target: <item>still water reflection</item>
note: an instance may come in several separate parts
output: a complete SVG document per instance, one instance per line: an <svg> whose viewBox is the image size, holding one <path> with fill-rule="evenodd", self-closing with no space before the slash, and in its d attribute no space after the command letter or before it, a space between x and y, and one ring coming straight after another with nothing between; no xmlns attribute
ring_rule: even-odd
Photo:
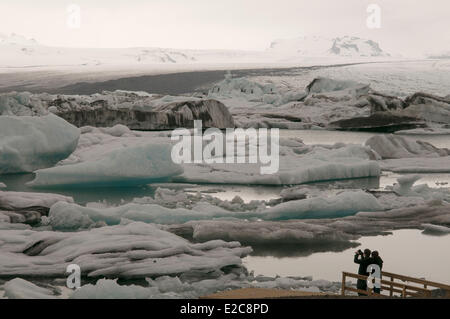
<svg viewBox="0 0 450 319"><path fill-rule="evenodd" d="M255 254L244 259L244 263L247 268L254 271L256 275L279 276L302 276L311 275L316 279L325 279L333 281L340 281L342 271L357 272L358 266L352 262L355 250L368 248L374 250L378 250L384 262L383 269L386 271L450 284L450 235L442 236L423 235L420 230L396 230L392 235L382 236L363 237L357 241L360 245L356 244L357 247L347 247L342 250L337 247L328 251L316 252L310 250L302 257L298 250L293 250L291 257L287 251L283 257L269 256L261 256L262 252L257 250ZM283 247L278 246L281 252Z"/></svg>

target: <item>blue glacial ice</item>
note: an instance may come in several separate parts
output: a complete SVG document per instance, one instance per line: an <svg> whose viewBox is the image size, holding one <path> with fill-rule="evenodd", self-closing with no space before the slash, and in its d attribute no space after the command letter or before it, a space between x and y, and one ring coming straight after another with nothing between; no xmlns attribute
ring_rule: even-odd
<svg viewBox="0 0 450 319"><path fill-rule="evenodd" d="M352 215L362 211L379 211L384 210L374 196L359 190L360 191L347 191L335 196L310 198L283 203L270 208L259 209L251 211L230 211L206 202L198 202L192 209L180 208L169 208L154 204L142 204L130 203L122 206L105 208L84 207L76 204L61 202L57 203L51 207L47 222L54 230L65 230L84 229L97 226L119 224L124 220L130 220L148 223L165 224L177 224L195 220L197 221L228 218L274 220L287 220L309 218L334 218Z"/></svg>
<svg viewBox="0 0 450 319"><path fill-rule="evenodd" d="M79 129L55 115L50 114L42 117L20 116L0 116L0 174L27 172L31 172L37 169L51 167L61 160L65 159L76 149L80 133Z"/></svg>
<svg viewBox="0 0 450 319"><path fill-rule="evenodd" d="M91 187L106 186L125 187L143 185L154 182L161 182L165 181L170 177L181 174L183 170L181 166L174 163L171 159L171 147L167 144L148 144L112 151L99 159L76 164L60 166L36 171L36 178L28 185L34 187Z"/></svg>

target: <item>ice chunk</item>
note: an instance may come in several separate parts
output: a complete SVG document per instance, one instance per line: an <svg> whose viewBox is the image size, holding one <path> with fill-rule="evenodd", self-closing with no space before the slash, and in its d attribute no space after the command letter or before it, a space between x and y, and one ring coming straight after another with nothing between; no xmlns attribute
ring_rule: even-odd
<svg viewBox="0 0 450 319"><path fill-rule="evenodd" d="M0 188L6 188L7 186L7 185L1 182L0 183Z"/></svg>
<svg viewBox="0 0 450 319"><path fill-rule="evenodd" d="M8 210L18 210L30 207L41 207L50 208L54 204L60 201L69 203L73 203L74 201L72 197L65 196L57 194L43 193L22 192L0 191L0 208Z"/></svg>
<svg viewBox="0 0 450 319"><path fill-rule="evenodd" d="M444 235L450 234L450 228L445 226L430 224L423 224L424 231L423 232L424 234L441 236Z"/></svg>
<svg viewBox="0 0 450 319"><path fill-rule="evenodd" d="M191 220L204 220L216 218L233 217L249 218L250 217L261 216L261 213L255 212L231 212L219 207L210 204L206 202L201 202L195 205L192 209L178 208L173 209L154 204L136 204L132 203L117 207L101 208L84 207L74 204L70 204L59 202L51 207L49 215L49 223L54 229L63 230L72 230L82 228L89 228L100 222L109 225L116 225L120 223L122 219L152 223L165 224L182 223Z"/></svg>
<svg viewBox="0 0 450 319"><path fill-rule="evenodd" d="M265 277L263 281L261 278L242 274L238 276L235 274L229 274L216 278L191 281L182 280L178 277L163 276L153 279L147 278L150 287L144 287L133 285L119 285L116 280L100 279L95 285L91 284L83 286L72 294L71 298L80 299L124 298L122 299L135 298L145 299L154 298L162 299L165 298L194 298L203 297L218 292L232 289L249 288L272 288L305 291L323 292L328 291L336 293L340 287L340 283L323 280L312 280L312 278L299 278L289 277L279 278Z"/></svg>
<svg viewBox="0 0 450 319"><path fill-rule="evenodd" d="M403 114L414 117L426 120L426 121L439 123L450 124L450 99L446 97L441 97L429 94L418 92L409 97L404 101L409 105L403 110Z"/></svg>
<svg viewBox="0 0 450 319"><path fill-rule="evenodd" d="M77 164L62 166L46 169L36 171L36 178L29 185L35 187L89 187L104 186L125 187L130 186L143 185L154 182L166 181L169 177L177 175L182 173L182 168L171 160L171 149L170 145L162 144L148 144L143 146L130 147L125 149L112 151L101 159Z"/></svg>
<svg viewBox="0 0 450 319"><path fill-rule="evenodd" d="M55 115L51 114L43 117L34 117L24 116L20 117L12 116L0 116L0 174L10 173L29 172L42 168L51 167L61 160L67 158L75 149L77 145L80 133L78 129L64 120Z"/></svg>
<svg viewBox="0 0 450 319"><path fill-rule="evenodd" d="M435 147L429 143L401 136L392 135L392 134L390 135L376 135L367 140L365 144L370 147L375 151L384 159L397 159L402 158L425 157L438 157L450 155L450 150L446 149L440 149Z"/></svg>
<svg viewBox="0 0 450 319"><path fill-rule="evenodd" d="M380 166L383 170L390 171L402 174L439 173L450 173L450 156L444 156L446 157L430 158L422 157L416 158L412 158L392 159L379 161Z"/></svg>
<svg viewBox="0 0 450 319"><path fill-rule="evenodd" d="M43 288L36 285L30 282L20 278L15 278L5 283L4 288L4 294L6 298L13 299L52 299L56 298L53 292L49 289Z"/></svg>
<svg viewBox="0 0 450 319"><path fill-rule="evenodd" d="M341 218L292 220L284 221L252 221L230 220L193 221L184 224L163 226L163 228L171 232L196 241L203 241L220 239L238 241L242 243L264 248L273 245L278 248L280 244L287 245L297 245L297 247L307 247L310 251L314 246L327 245L328 249L335 247L337 249L342 248L345 243L349 244L363 235L381 234L394 229L408 228L423 229L423 224L450 225L450 204L441 204L431 203L429 204L419 204L412 207L402 208L385 211L367 212L360 212L354 215ZM346 250L350 246L344 246Z"/></svg>
<svg viewBox="0 0 450 319"><path fill-rule="evenodd" d="M117 284L117 280L99 279L95 285L89 284L85 285L78 289L74 291L70 298L73 299L149 299L153 295L160 293L156 288L145 288L140 286L132 285L126 286Z"/></svg>
<svg viewBox="0 0 450 319"><path fill-rule="evenodd" d="M253 245L278 244L303 244L307 245L346 242L350 240L357 239L357 236L349 234L339 230L334 229L325 225L317 225L302 221L296 221L294 220L286 222L268 221L258 221L254 222L244 221L223 221L191 221L181 226L179 225L168 226L167 229L177 233L184 229L184 233L190 233L193 239L201 242L209 240L222 239L228 241L238 241L242 243Z"/></svg>
<svg viewBox="0 0 450 319"><path fill-rule="evenodd" d="M198 183L235 184L284 185L300 184L321 181L369 177L375 177L380 175L380 169L378 163L371 160L376 158L372 151L368 148L356 145L335 146L337 147L326 148L318 146L309 150L287 147L280 147L279 172L269 175L260 175L260 164L215 164L207 165L183 164L185 173L172 179L179 182Z"/></svg>
<svg viewBox="0 0 450 319"><path fill-rule="evenodd" d="M414 184L414 183L420 179L421 179L421 175L406 175L408 176L403 176L397 179L398 183L398 184L394 185L393 189L398 195L403 196L410 194L412 193L411 188Z"/></svg>
<svg viewBox="0 0 450 319"><path fill-rule="evenodd" d="M353 81L343 80L338 80L327 78L320 77L313 80L307 87L307 93L319 93L340 91L347 90L354 94L359 93L359 94L363 93L367 93L369 89L369 85L361 84Z"/></svg>
<svg viewBox="0 0 450 319"><path fill-rule="evenodd" d="M158 229L155 225L140 223L128 223L130 224L99 228L88 231L66 233L45 231L19 230L8 230L0 232L0 273L5 276L40 276L65 278L66 267L70 264L79 264L83 276L92 277L133 278L157 277L165 275L181 275L194 277L214 278L234 269L239 269L242 265L241 258L252 252L249 247L243 247L237 242L226 242L218 240L199 244L193 244L182 238L166 231Z"/></svg>
<svg viewBox="0 0 450 319"><path fill-rule="evenodd" d="M379 211L383 209L374 196L363 191L346 191L332 197L318 197L300 200L295 200L279 204L265 211L264 219L269 220L303 219L310 218L332 218L348 216L361 211Z"/></svg>
<svg viewBox="0 0 450 319"><path fill-rule="evenodd" d="M361 211L375 211L383 209L373 195L360 191L350 191L328 197L317 197L283 203L270 208L245 211L230 211L206 202L199 202L190 209L182 208L168 208L153 204L136 204L132 203L117 207L105 208L84 207L74 204L60 202L52 206L50 210L48 222L54 229L63 230L72 230L92 227L99 223L105 223L109 225L117 225L124 219L149 223L166 224L182 223L194 220L207 220L221 218L237 218L242 219L257 218L267 220L285 220L294 219L339 217L351 215Z"/></svg>

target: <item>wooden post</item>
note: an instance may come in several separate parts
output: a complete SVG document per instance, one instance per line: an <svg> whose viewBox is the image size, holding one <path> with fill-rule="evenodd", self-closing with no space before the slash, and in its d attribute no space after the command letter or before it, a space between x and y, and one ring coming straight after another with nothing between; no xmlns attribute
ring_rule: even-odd
<svg viewBox="0 0 450 319"><path fill-rule="evenodd" d="M393 286L391 283L390 288L390 295L392 298L393 294ZM395 281L394 280L394 278L392 275L391 277L391 282Z"/></svg>
<svg viewBox="0 0 450 319"><path fill-rule="evenodd" d="M346 284L345 285L346 276L344 271L342 274L341 294L341 296L345 296L345 286Z"/></svg>

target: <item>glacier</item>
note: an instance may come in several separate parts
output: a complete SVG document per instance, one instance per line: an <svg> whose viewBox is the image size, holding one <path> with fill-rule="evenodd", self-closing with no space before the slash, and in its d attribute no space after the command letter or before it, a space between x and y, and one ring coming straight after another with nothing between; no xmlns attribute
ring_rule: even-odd
<svg viewBox="0 0 450 319"><path fill-rule="evenodd" d="M107 127L120 124L136 130L166 130L181 127L193 127L193 120L202 119L204 127L231 128L235 126L233 119L226 106L217 100L190 96L176 96L152 94L144 92L136 92L117 90L113 92L106 91L89 95L71 95L40 93L35 94L27 92L12 92L0 94L0 115L40 115L55 114L78 127L86 126Z"/></svg>
<svg viewBox="0 0 450 319"><path fill-rule="evenodd" d="M69 156L75 150L77 146L80 133L79 129L68 123L64 120L54 115L50 114L42 117L32 116L0 116L0 174L5 174L27 172L32 172L37 169L50 167Z"/></svg>

